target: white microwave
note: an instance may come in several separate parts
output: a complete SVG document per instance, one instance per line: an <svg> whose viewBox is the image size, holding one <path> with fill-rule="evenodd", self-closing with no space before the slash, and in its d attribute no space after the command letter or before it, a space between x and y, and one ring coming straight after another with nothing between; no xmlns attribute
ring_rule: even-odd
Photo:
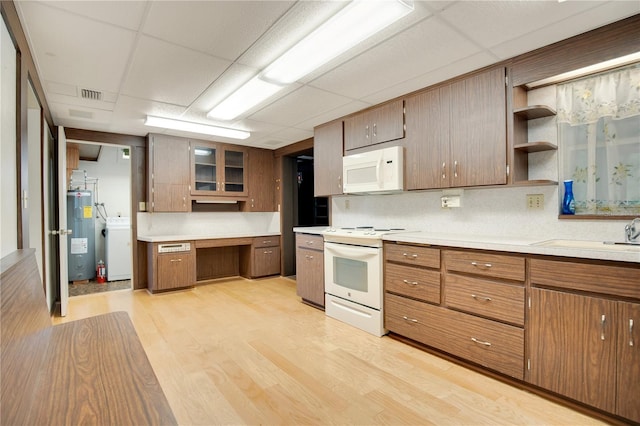
<svg viewBox="0 0 640 426"><path fill-rule="evenodd" d="M368 193L389 193L400 192L404 190L404 176L403 147L399 146L395 146L382 149L350 155L343 157L343 193L347 194Z"/></svg>

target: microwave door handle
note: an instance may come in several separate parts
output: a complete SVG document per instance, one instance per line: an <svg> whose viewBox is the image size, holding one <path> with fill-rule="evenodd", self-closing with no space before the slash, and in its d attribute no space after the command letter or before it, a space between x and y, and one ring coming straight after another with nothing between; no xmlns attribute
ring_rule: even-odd
<svg viewBox="0 0 640 426"><path fill-rule="evenodd" d="M378 187L381 188L383 183L382 180L382 175L381 171L382 171L383 160L385 159L381 155L377 163L376 170L376 179L378 183Z"/></svg>

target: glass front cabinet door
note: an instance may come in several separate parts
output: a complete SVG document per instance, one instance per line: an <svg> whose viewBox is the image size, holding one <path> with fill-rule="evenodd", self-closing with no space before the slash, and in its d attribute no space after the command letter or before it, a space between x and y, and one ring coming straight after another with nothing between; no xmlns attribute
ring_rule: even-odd
<svg viewBox="0 0 640 426"><path fill-rule="evenodd" d="M191 142L192 171L192 183L191 194L203 196L247 196L247 173L246 169L247 163L247 149L214 143L200 142Z"/></svg>

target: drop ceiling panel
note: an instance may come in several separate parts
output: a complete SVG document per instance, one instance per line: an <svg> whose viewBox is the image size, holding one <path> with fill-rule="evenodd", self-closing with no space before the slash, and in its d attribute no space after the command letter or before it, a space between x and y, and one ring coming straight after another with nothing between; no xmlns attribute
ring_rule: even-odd
<svg viewBox="0 0 640 426"><path fill-rule="evenodd" d="M170 42L232 61L249 48L260 35L273 25L275 21L291 7L294 1L206 1L192 2L186 8L179 2L161 1L152 3L144 28L144 33Z"/></svg>
<svg viewBox="0 0 640 426"><path fill-rule="evenodd" d="M398 82L409 80L439 67L443 64L454 62L479 52L479 48L438 19L430 18L346 63L312 82L311 85L336 93L341 93L352 98L359 99L388 88Z"/></svg>
<svg viewBox="0 0 640 426"><path fill-rule="evenodd" d="M604 3L596 1L567 1L563 2L551 1L464 1L455 3L441 13L442 18L450 23L483 47L488 48L502 43L506 40L512 39L542 28L552 23L558 22L574 14L579 13Z"/></svg>
<svg viewBox="0 0 640 426"><path fill-rule="evenodd" d="M273 123L285 126L289 123L294 124L310 119L322 113L339 107L352 101L352 99L339 95L307 86L304 86L285 97L281 98L254 114L250 116L251 119ZM313 102L308 101L313 98Z"/></svg>
<svg viewBox="0 0 640 426"><path fill-rule="evenodd" d="M306 129L313 128L317 126L347 115L370 107L372 104L359 101L353 101L334 109L325 112L315 116L305 121L298 123L295 127Z"/></svg>
<svg viewBox="0 0 640 426"><path fill-rule="evenodd" d="M180 117L184 112L186 108L176 105L158 102L121 95L118 99L113 112L113 122L111 126L111 131L119 133L128 133L136 135L144 135L149 132L151 128L143 124L147 115L154 115L162 117ZM124 130L131 129L128 131Z"/></svg>
<svg viewBox="0 0 640 426"><path fill-rule="evenodd" d="M102 22L111 24L133 30L138 30L141 23L147 6L147 2L141 1L55 1L48 4L55 8L64 10L68 12L93 19Z"/></svg>
<svg viewBox="0 0 640 426"><path fill-rule="evenodd" d="M143 35L139 41L130 70L123 88L123 94L151 100L186 106L193 102L202 91L229 66L230 62Z"/></svg>
<svg viewBox="0 0 640 426"><path fill-rule="evenodd" d="M116 92L119 88L135 38L135 32L101 23L35 2L19 2L22 12L27 19L30 44L35 54L41 79L60 83Z"/></svg>

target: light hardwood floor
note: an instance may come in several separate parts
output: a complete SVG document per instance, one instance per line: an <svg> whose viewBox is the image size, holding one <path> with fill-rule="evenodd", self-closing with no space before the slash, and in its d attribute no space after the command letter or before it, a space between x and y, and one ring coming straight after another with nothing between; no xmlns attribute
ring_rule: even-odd
<svg viewBox="0 0 640 426"><path fill-rule="evenodd" d="M240 424L325 424L494 425L498 424L539 425L594 425L603 423L574 411L439 358L387 337L378 338L325 316L323 312L301 303L295 292L295 282L284 277L251 281L239 278L218 281L186 291L152 295L144 291L121 291L70 298L68 317L54 319L57 323L113 311L128 311L179 424L187 425Z"/></svg>

